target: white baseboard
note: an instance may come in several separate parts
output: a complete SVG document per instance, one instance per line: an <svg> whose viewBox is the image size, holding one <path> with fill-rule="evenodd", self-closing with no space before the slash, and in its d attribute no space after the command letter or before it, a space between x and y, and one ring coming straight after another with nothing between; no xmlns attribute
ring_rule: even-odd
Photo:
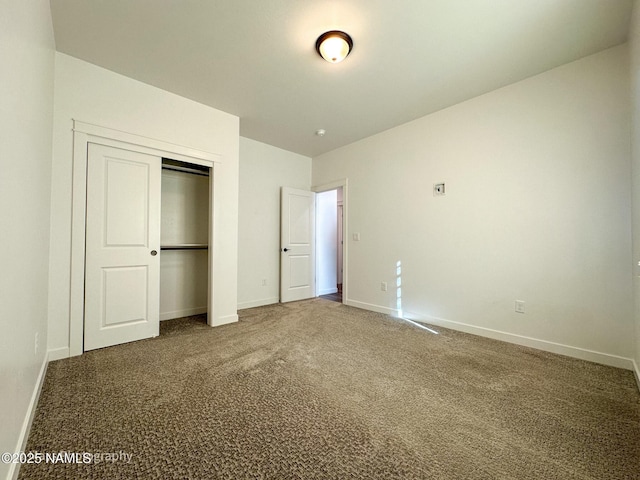
<svg viewBox="0 0 640 480"><path fill-rule="evenodd" d="M633 362L633 368L637 385L639 390L640 390L640 366L634 359Z"/></svg>
<svg viewBox="0 0 640 480"><path fill-rule="evenodd" d="M48 350L47 355L48 353L48 360L49 362L61 359L68 358L69 358L70 354L70 352L69 347L59 347L61 348L52 349Z"/></svg>
<svg viewBox="0 0 640 480"><path fill-rule="evenodd" d="M401 317L413 321L434 326L438 326L511 343L550 352L605 365L634 371L640 388L640 370L636 362L632 359L582 348L557 343L486 328L440 318L414 314L404 311ZM397 317L401 314L399 310L349 299L344 304L355 307L386 314Z"/></svg>
<svg viewBox="0 0 640 480"><path fill-rule="evenodd" d="M25 450L30 430L34 417L40 394L46 373L48 362L48 354L45 354L34 388L23 423L15 450L15 453L26 451ZM17 480L20 467L20 463L11 463L9 467L8 473L6 478L9 480Z"/></svg>
<svg viewBox="0 0 640 480"><path fill-rule="evenodd" d="M549 352L606 365L629 370L633 370L634 368L632 359L572 346L557 343L486 328L449 320L433 317L427 317L404 312L404 317L410 320L435 326L438 326L507 342L519 345L530 347Z"/></svg>
<svg viewBox="0 0 640 480"><path fill-rule="evenodd" d="M324 289L318 290L317 295L318 296L332 294L337 293L338 291L337 287L333 287L335 288Z"/></svg>
<svg viewBox="0 0 640 480"><path fill-rule="evenodd" d="M222 317L212 319L212 323L208 324L213 327L225 325L228 324L238 322L238 316L239 315L235 314L234 315L230 315Z"/></svg>
<svg viewBox="0 0 640 480"><path fill-rule="evenodd" d="M168 312L164 312L160 313L160 321L168 320L178 318L207 313L207 307L205 306L203 307L198 307L180 310Z"/></svg>
<svg viewBox="0 0 640 480"><path fill-rule="evenodd" d="M385 314L398 317L399 313L399 310L368 303L354 300L348 298L344 303L347 305L354 307Z"/></svg>
<svg viewBox="0 0 640 480"><path fill-rule="evenodd" d="M237 307L239 310L257 307L268 305L275 304L279 302L279 297L271 297L269 298L252 301L239 303Z"/></svg>

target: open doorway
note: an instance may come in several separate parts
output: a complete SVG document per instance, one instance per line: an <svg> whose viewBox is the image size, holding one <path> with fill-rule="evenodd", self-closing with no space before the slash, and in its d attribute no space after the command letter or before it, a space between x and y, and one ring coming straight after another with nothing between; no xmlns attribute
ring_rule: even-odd
<svg viewBox="0 0 640 480"><path fill-rule="evenodd" d="M343 186L334 189L318 192L316 196L316 263L317 285L317 296L343 304L344 264L344 197Z"/></svg>

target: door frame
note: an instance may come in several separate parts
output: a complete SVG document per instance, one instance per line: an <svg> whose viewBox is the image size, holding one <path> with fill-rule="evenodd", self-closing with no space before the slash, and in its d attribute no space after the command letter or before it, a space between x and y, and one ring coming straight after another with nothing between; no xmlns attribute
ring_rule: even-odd
<svg viewBox="0 0 640 480"><path fill-rule="evenodd" d="M213 244L214 220L215 222L213 203L216 177L214 168L221 163L222 156L217 153L208 152L104 127L76 120L73 120L73 147L71 253L70 286L69 351L70 356L81 355L84 350L84 313L85 259L86 209L88 144L92 143L170 158L210 168L209 185L209 244ZM208 325L214 325L213 284L213 249L210 248L208 264Z"/></svg>
<svg viewBox="0 0 640 480"><path fill-rule="evenodd" d="M348 234L349 230L348 225L348 178L344 178L328 183L312 187L311 191L318 193L334 190L342 187L343 193L343 278L342 303L349 306L348 285L349 271L348 266L349 238ZM318 229L316 224L316 226L316 236Z"/></svg>

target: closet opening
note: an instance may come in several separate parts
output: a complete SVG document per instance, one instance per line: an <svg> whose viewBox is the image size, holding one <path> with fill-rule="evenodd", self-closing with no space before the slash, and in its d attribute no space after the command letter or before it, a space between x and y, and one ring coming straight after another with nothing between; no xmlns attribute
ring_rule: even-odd
<svg viewBox="0 0 640 480"><path fill-rule="evenodd" d="M160 321L185 317L202 316L202 321L206 322L209 288L209 279L210 185L211 176L209 167L189 163L168 158L162 158L161 191L160 260Z"/></svg>

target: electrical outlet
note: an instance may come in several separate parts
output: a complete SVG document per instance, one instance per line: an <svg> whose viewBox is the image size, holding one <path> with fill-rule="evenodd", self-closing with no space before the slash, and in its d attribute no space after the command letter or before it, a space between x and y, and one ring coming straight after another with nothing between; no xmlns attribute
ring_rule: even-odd
<svg viewBox="0 0 640 480"><path fill-rule="evenodd" d="M34 344L34 355L36 355L37 356L39 348L39 332L37 332L35 333Z"/></svg>
<svg viewBox="0 0 640 480"><path fill-rule="evenodd" d="M520 300L516 300L515 303L515 312L518 313L524 314L525 312L525 302Z"/></svg>
<svg viewBox="0 0 640 480"><path fill-rule="evenodd" d="M381 291L386 292L387 290L387 282L381 282L380 286L381 290Z"/></svg>
<svg viewBox="0 0 640 480"><path fill-rule="evenodd" d="M266 279L262 279L262 286L267 286L267 281Z"/></svg>

